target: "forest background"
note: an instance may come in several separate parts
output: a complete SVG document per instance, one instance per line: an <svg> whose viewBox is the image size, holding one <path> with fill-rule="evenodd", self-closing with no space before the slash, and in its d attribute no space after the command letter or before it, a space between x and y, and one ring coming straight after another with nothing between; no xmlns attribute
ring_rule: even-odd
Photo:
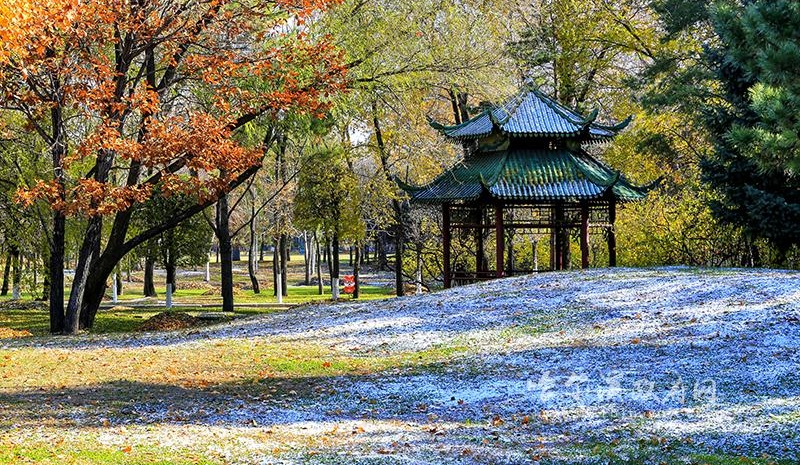
<svg viewBox="0 0 800 465"><path fill-rule="evenodd" d="M400 185L423 185L460 159L461 147L446 142L428 123L429 118L448 124L462 123L488 102L499 103L529 80L562 103L587 115L594 109L616 122L634 115L632 127L596 155L640 185L661 179L646 201L625 206L618 216L618 262L625 266L671 265L798 268L800 233L800 164L799 6L792 1L578 0L482 0L204 1L144 0L134 2L55 0L46 5L0 2L0 246L4 260L3 293L25 281L50 303L50 331L72 333L91 327L112 273L138 266L152 279L154 266L162 266L174 284L176 267L205 263L212 242L221 257L223 309L233 309L232 250L236 245L256 256L266 243L273 246L274 278L281 276L285 294L288 249L300 240L308 251L354 249L357 269L365 254L374 254L378 269L395 270L398 286L418 278L433 288L442 280L439 213L412 208ZM604 238L592 238L592 263L604 263ZM331 254L330 279L339 278L338 254ZM534 259L528 248L518 247L520 263Z"/></svg>

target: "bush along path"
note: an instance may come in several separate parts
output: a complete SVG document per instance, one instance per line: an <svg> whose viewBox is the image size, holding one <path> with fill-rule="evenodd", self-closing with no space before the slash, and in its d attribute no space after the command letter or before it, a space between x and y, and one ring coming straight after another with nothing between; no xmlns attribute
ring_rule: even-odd
<svg viewBox="0 0 800 465"><path fill-rule="evenodd" d="M792 272L670 268L647 270L599 270L517 277L415 297L347 304L317 304L213 326L174 331L66 338L3 339L0 343L0 463L311 463L632 463L787 464L800 462L800 354L800 274Z"/></svg>

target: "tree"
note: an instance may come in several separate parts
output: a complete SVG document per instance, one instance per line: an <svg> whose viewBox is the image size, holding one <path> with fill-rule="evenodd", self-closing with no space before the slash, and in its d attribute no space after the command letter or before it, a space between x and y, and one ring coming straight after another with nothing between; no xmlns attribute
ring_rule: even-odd
<svg viewBox="0 0 800 465"><path fill-rule="evenodd" d="M176 272L178 266L189 266L204 265L208 259L208 252L211 246L213 231L202 216L198 214L182 222L176 227L163 232L145 244L147 258L157 257L166 270L166 284L172 285L172 290L176 289ZM143 224L142 230L164 222L169 217L188 208L194 203L195 200L184 195L175 195L168 197L157 195L147 201L136 214L141 218L135 218L135 222Z"/></svg>
<svg viewBox="0 0 800 465"><path fill-rule="evenodd" d="M4 45L0 82L0 105L22 116L23 126L36 132L49 149L52 161L52 174L18 195L26 205L42 200L53 207L51 254L51 319L64 314L63 332L74 333L93 324L107 278L122 257L137 246L198 213L258 171L262 151L237 143L232 133L258 118L275 117L282 109L299 108L313 114L326 105L328 97L343 87L343 69L339 64L339 53L323 40L310 40L302 25L319 8L326 7L332 0L308 2L297 0L253 1L246 5L233 1L185 2L162 0L128 2L56 0L27 5L0 20L0 36L13 39ZM195 203L162 223L130 237L129 228L135 206L157 192L194 196ZM66 218L73 215L86 216L88 224L80 252L67 310L63 313L63 249ZM102 240L104 217L111 221L109 238Z"/></svg>
<svg viewBox="0 0 800 465"><path fill-rule="evenodd" d="M509 51L519 64L522 73L546 88L559 102L583 112L588 104L604 103L609 107L613 105L615 94L624 89L623 83L625 76L636 71L655 56L658 45L658 37L649 13L650 0L628 0L617 2L601 0L535 0L529 8L518 13L519 21L524 24L517 38L510 43Z"/></svg>
<svg viewBox="0 0 800 465"><path fill-rule="evenodd" d="M365 227L359 215L358 206L360 201L359 196L358 181L348 167L343 152L340 148L324 148L312 156L313 162L306 165L305 169L300 172L295 208L295 218L299 225L308 230L320 230L331 250L331 262L329 266L333 297L338 297L339 261L339 245L341 240L358 240L363 237Z"/></svg>
<svg viewBox="0 0 800 465"><path fill-rule="evenodd" d="M389 268L385 247L393 242L396 253L394 267L397 295L403 294L403 253L407 239L404 232L405 210L404 194L394 181L398 178L408 182L430 178L456 157L457 149L446 144L427 126L427 114L450 108L454 101L464 110L470 91L482 97L502 93L508 82L508 67L503 53L508 11L512 2L484 2L480 1L444 2L437 0L402 0L390 2L375 0L346 0L319 23L320 29L330 34L346 54L351 86L351 91L338 100L334 113L339 133L366 135L365 141L347 141L357 148L359 178L368 178L371 186L381 185L379 191L387 193L384 201L394 215L369 218L370 234L377 237L379 266Z"/></svg>
<svg viewBox="0 0 800 465"><path fill-rule="evenodd" d="M759 250L760 241L765 240L777 250L777 262L783 262L787 251L800 240L800 184L795 173L797 156L791 132L797 129L798 92L792 69L797 48L797 34L792 28L797 6L794 2L719 2L711 6L711 2L691 2L687 0L662 0L657 3L657 10L668 37L696 37L708 45L684 47L660 58L644 76L656 82L645 103L663 111L668 108L686 115L687 127L694 126L708 142L699 151L702 180L713 195L705 196L714 218L740 235L744 246L739 264L759 265L766 255Z"/></svg>
<svg viewBox="0 0 800 465"><path fill-rule="evenodd" d="M800 244L800 138L800 85L797 81L798 69L797 57L800 53L800 6L796 1L757 1L744 5L732 2L719 3L711 11L713 25L719 37L718 46L708 49L707 57L723 92L723 100L714 101L707 108L705 121L714 136L714 152L703 164L705 178L722 197L712 205L714 212L725 223L741 226L749 237L769 239L783 257L792 246Z"/></svg>

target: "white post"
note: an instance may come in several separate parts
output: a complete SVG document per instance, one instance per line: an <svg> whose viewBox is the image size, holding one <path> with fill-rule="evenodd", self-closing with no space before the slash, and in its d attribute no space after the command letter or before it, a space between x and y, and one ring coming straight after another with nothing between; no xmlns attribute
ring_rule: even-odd
<svg viewBox="0 0 800 465"><path fill-rule="evenodd" d="M21 297L20 292L20 288L18 284L14 284L12 290L12 300L20 300Z"/></svg>
<svg viewBox="0 0 800 465"><path fill-rule="evenodd" d="M112 275L112 301L114 304L118 303L118 298L117 279L117 275L116 273Z"/></svg>
<svg viewBox="0 0 800 465"><path fill-rule="evenodd" d="M282 286L282 276L280 270L276 273L275 286L276 294L278 304L283 303Z"/></svg>
<svg viewBox="0 0 800 465"><path fill-rule="evenodd" d="M534 269L534 271L538 271L538 240L534 240L532 243L533 265Z"/></svg>
<svg viewBox="0 0 800 465"><path fill-rule="evenodd" d="M209 283L210 281L210 261L211 260L207 261L205 271L205 282Z"/></svg>
<svg viewBox="0 0 800 465"><path fill-rule="evenodd" d="M166 287L166 305L167 309L172 309L173 304L172 301L172 292L173 292L172 288L172 284L167 284Z"/></svg>
<svg viewBox="0 0 800 465"><path fill-rule="evenodd" d="M336 302L339 298L339 278L332 278L331 283L332 300Z"/></svg>

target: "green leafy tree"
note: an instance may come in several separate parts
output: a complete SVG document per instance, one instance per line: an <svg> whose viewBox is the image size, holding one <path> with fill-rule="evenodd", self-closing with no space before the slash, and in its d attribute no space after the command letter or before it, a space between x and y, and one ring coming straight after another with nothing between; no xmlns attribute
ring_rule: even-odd
<svg viewBox="0 0 800 465"><path fill-rule="evenodd" d="M170 284L176 289L176 271L179 266L193 266L202 265L207 262L213 235L212 229L202 215L197 214L180 223L177 227L163 232L149 241L144 246L144 255L154 262L163 265L166 271L166 284ZM173 195L168 197L156 196L147 201L137 212L136 222L143 230L163 222L168 218L183 210L193 203L193 199L182 195ZM145 283L146 288L150 283Z"/></svg>
<svg viewBox="0 0 800 465"><path fill-rule="evenodd" d="M365 229L359 210L361 192L358 184L358 180L347 164L344 152L340 147L322 149L312 155L311 161L305 165L298 178L298 190L295 202L295 222L303 229L321 231L325 239L330 245L332 251L330 269L330 276L332 281L339 279L339 245L342 240L359 240L363 238ZM337 286L333 286L333 296L337 296Z"/></svg>
<svg viewBox="0 0 800 465"><path fill-rule="evenodd" d="M340 6L330 11L317 25L322 33L330 34L345 53L351 91L339 97L334 115L338 129L343 135L356 134L359 140L341 142L353 146L352 159L361 183L379 190L392 215L385 215L385 208L364 208L369 229L378 251L378 268L391 269L386 251L392 242L395 250L395 280L398 294L402 294L404 281L402 261L407 240L404 221L408 216L405 208L404 195L395 182L397 178L413 183L430 179L456 159L458 147L449 146L428 127L426 115L434 115L441 120L468 117L470 96L486 99L507 93L510 84L509 69L513 69L504 53L504 44L508 36L508 20L514 2L503 0L489 3L475 0L452 2L437 0L401 0L389 2L377 0L345 0Z"/></svg>
<svg viewBox="0 0 800 465"><path fill-rule="evenodd" d="M642 67L654 57L659 46L658 35L650 15L650 2L646 0L627 0L616 2L593 0L534 0L528 9L521 12L520 20L523 25L516 39L511 42L509 51L519 64L522 72L542 85L560 102L583 111L588 103L594 104L605 101L608 106L613 106L615 97L627 90L622 84L626 76Z"/></svg>

